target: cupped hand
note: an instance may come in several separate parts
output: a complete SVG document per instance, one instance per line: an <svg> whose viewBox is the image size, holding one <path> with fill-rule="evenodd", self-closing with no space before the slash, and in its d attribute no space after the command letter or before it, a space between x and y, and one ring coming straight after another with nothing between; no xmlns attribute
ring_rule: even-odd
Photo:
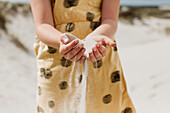
<svg viewBox="0 0 170 113"><path fill-rule="evenodd" d="M88 39L89 38L94 40L99 43L95 44L96 45L92 48L92 52L89 53L89 58L86 60L90 61L95 62L98 60L102 59L102 57L106 56L107 52L107 48L106 47L107 45L113 47L117 46L116 45L116 42L115 42L110 38L104 35L96 35L90 36L90 35L85 39Z"/></svg>
<svg viewBox="0 0 170 113"><path fill-rule="evenodd" d="M72 61L76 60L74 61L78 62L79 60L81 64L82 63L84 62L86 57L84 56L85 48L83 47L84 45L83 43L79 43L79 40L70 35L66 35L68 34L64 35L61 35L60 38L60 44L59 53L63 55L65 59Z"/></svg>

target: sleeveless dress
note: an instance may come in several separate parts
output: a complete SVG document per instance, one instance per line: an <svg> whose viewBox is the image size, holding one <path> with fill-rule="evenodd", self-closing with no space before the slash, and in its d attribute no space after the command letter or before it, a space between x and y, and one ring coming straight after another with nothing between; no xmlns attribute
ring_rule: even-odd
<svg viewBox="0 0 170 113"><path fill-rule="evenodd" d="M73 90L69 94L70 99L73 95L76 89L75 85L78 80L77 88L81 84L83 76L83 64L81 64L67 60L59 53L58 49L49 46L45 44L36 36L33 46L36 55L37 69L38 67L37 76L38 81L37 86L37 113L80 113L77 111L73 111L65 112L65 109L69 109L64 104L65 95L68 95L69 89L70 88ZM89 61L87 62L88 66L87 86L86 93L86 113L136 113L136 111L127 90L126 81L125 83L124 75L118 53L118 47L113 47L107 46L107 55L100 60L95 63ZM63 33L70 33L81 39L83 39L90 33L96 29L101 23L101 18L102 0L51 0L54 21L56 29ZM81 98L75 98L75 101L79 102ZM116 42L115 37L111 38ZM72 101L68 99L67 103Z"/></svg>

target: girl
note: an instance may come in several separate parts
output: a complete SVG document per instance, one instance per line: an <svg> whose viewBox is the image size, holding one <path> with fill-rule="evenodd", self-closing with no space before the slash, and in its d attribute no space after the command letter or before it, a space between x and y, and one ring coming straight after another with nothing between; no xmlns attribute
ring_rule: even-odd
<svg viewBox="0 0 170 113"><path fill-rule="evenodd" d="M120 0L50 0L30 0L35 25L36 35L36 39L34 43L34 48L37 59L37 64L38 70L37 74L38 82L37 86L38 90L37 99L37 113L65 113L64 110L66 109L64 102L65 97L69 94L67 103L72 102L71 97L75 95L76 89L77 80L79 81L78 88L81 84L82 80L84 76L82 73L82 63L84 63L86 59L84 53L86 50L83 43L79 43L79 40L73 37L73 35L77 37L82 40L84 39L86 40L91 39L97 42L89 54L88 62L88 75L87 79L86 102L86 113L136 113L135 109L131 100L128 94L127 88L118 53L118 50L116 46L116 41L114 36L117 29L119 9ZM71 111L66 113L80 113L77 111ZM79 104L80 97L75 100ZM63 33L71 33L66 35L63 35ZM69 88L73 89L69 92Z"/></svg>

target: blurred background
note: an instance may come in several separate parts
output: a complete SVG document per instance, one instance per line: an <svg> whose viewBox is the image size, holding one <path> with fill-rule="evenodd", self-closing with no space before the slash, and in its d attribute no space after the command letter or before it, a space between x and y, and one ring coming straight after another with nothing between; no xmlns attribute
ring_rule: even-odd
<svg viewBox="0 0 170 113"><path fill-rule="evenodd" d="M118 32L117 30L116 36L117 44L119 52L120 59L123 67L124 74L127 84L129 93L135 106L138 113L170 113L169 107L170 105L170 95L169 97L170 89L170 20L170 0L121 0L121 5L120 10ZM37 88L36 84L37 82L36 73L37 75L36 59L33 48L33 43L35 39L35 32L32 14L31 9L29 4L29 0L0 0L0 113L35 113L36 109L36 94Z"/></svg>

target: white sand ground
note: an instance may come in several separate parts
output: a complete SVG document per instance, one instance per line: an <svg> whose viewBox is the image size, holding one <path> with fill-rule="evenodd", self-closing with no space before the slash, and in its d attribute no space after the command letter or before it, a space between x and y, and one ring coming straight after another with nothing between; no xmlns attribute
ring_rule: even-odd
<svg viewBox="0 0 170 113"><path fill-rule="evenodd" d="M124 71L126 80L128 87L129 93L137 109L138 113L170 113L169 109L170 101L169 91L170 85L170 51L170 37L163 32L165 27L167 27L170 20L162 20L153 18L155 19L149 19L146 21L150 25L146 26L142 25L138 22L134 25L119 23L119 28L116 36L119 52L120 57ZM5 34L1 33L0 40L0 113L35 113L36 109L36 85L37 81L36 76L37 69L36 68L35 54L33 52L33 48L32 46L34 39L35 34L34 29L32 18L31 16L26 18L20 15L12 19L12 24L7 27L10 33L18 37L17 39L24 45L28 48L29 52L28 53L17 47L14 43L10 41L10 37Z"/></svg>
<svg viewBox="0 0 170 113"><path fill-rule="evenodd" d="M27 53L21 49L16 46L15 43L11 42L11 37L1 32L0 41L0 113L35 113L36 109L35 107L36 103L35 99L36 87L36 69L35 58L32 47L32 44L34 40L34 30L33 21L31 16L27 17L26 18L20 15L16 16L18 17L11 17L12 21L12 24L8 24L7 26L8 30L9 33L15 35L20 42L27 47L30 52Z"/></svg>
<svg viewBox="0 0 170 113"><path fill-rule="evenodd" d="M170 98L169 94L170 84L170 54L170 39L161 39L151 43L133 46L122 49L121 48L120 55L121 61L123 65L124 70L126 79L127 79L127 83L129 90L129 92L139 113L169 113Z"/></svg>
<svg viewBox="0 0 170 113"><path fill-rule="evenodd" d="M170 113L169 109L170 101L170 95L169 97L170 89L170 52L170 37L164 34L163 33L163 28L169 26L167 20L152 19L146 21L151 22L150 27L139 25L137 25L131 26L120 23L119 26L117 37L120 58L122 63L125 75L127 82L129 93L136 108L138 113ZM164 24L158 25L160 24L155 25L155 23L160 23L166 22L165 26L161 26ZM153 31L153 28L155 32L152 32L148 33L149 31ZM156 28L158 29L154 29L153 26Z"/></svg>

